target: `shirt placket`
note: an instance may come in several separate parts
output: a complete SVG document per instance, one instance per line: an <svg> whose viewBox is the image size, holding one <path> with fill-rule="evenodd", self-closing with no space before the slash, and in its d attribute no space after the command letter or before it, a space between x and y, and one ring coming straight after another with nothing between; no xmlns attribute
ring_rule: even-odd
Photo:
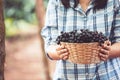
<svg viewBox="0 0 120 80"><path fill-rule="evenodd" d="M87 29L87 15L84 15L84 20L83 18L84 22L84 29Z"/></svg>
<svg viewBox="0 0 120 80"><path fill-rule="evenodd" d="M86 11L85 13L80 6L79 4L75 9L77 11L81 14L82 14L83 18L83 28L86 29L88 28L87 24L88 26L88 14L90 10L93 6L91 5L89 5L87 10Z"/></svg>

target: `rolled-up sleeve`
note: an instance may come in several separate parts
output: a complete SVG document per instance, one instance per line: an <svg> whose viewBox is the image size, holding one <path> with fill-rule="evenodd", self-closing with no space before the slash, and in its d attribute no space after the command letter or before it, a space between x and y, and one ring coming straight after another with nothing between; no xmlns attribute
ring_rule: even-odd
<svg viewBox="0 0 120 80"><path fill-rule="evenodd" d="M120 5L119 0L115 0L116 2L116 3L115 7L116 5L115 10L114 23L113 29L112 32L113 30L112 35L113 33L112 41L113 43L118 42L120 42L120 7L119 3Z"/></svg>
<svg viewBox="0 0 120 80"><path fill-rule="evenodd" d="M48 47L51 45L57 44L56 43L56 39L58 35L58 28L57 23L58 25L57 20L57 1L55 0L49 0L49 2L47 8L45 22L45 26L42 28L41 33L42 36L44 40L44 48L46 53L48 51Z"/></svg>

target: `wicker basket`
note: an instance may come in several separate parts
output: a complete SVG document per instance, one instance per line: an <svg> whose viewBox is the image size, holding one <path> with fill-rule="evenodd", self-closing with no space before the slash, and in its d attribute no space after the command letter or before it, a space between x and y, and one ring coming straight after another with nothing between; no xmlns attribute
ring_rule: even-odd
<svg viewBox="0 0 120 80"><path fill-rule="evenodd" d="M99 43L96 42L92 43L73 43L61 42L61 45L64 45L68 50L70 54L69 55L68 61L69 60L71 62L78 64L86 64L99 63L100 61L99 54L98 56L99 50L101 47L100 48Z"/></svg>

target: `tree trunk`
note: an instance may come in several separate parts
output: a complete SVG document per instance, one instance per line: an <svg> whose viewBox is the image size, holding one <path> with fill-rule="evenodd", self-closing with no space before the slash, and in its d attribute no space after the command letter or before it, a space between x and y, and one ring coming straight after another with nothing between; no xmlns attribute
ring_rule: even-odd
<svg viewBox="0 0 120 80"><path fill-rule="evenodd" d="M0 80L4 80L4 69L5 55L5 28L4 23L3 10L3 4L2 6L3 2L4 1L0 0Z"/></svg>
<svg viewBox="0 0 120 80"><path fill-rule="evenodd" d="M44 43L42 38L40 34L41 30L41 29L44 25L44 20L45 16L44 18L45 12L45 8L44 7L43 0L36 0L36 13L38 20L39 28L39 32L38 33L40 36L40 44L41 42L40 47L42 59L43 64L44 68L43 68L45 72L45 80L51 80L50 77L49 72L49 68L48 61L45 54L44 49Z"/></svg>
<svg viewBox="0 0 120 80"><path fill-rule="evenodd" d="M44 20L45 14L45 10L43 2L43 0L36 0L36 12L39 24L39 27L40 31L41 29L44 25Z"/></svg>

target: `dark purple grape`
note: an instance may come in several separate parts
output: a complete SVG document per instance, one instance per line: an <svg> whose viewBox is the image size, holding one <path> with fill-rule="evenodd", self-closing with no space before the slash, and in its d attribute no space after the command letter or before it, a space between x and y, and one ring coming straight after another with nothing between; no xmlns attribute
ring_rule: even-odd
<svg viewBox="0 0 120 80"><path fill-rule="evenodd" d="M61 35L57 37L56 41L58 45L59 44L61 43L59 42L63 42L76 43L86 43L95 42L99 42L100 44L105 43L103 42L109 39L105 36L104 35L102 32L97 33L99 32L96 31L90 31L87 29L81 29L79 33L77 30L76 30L69 32L61 32Z"/></svg>

